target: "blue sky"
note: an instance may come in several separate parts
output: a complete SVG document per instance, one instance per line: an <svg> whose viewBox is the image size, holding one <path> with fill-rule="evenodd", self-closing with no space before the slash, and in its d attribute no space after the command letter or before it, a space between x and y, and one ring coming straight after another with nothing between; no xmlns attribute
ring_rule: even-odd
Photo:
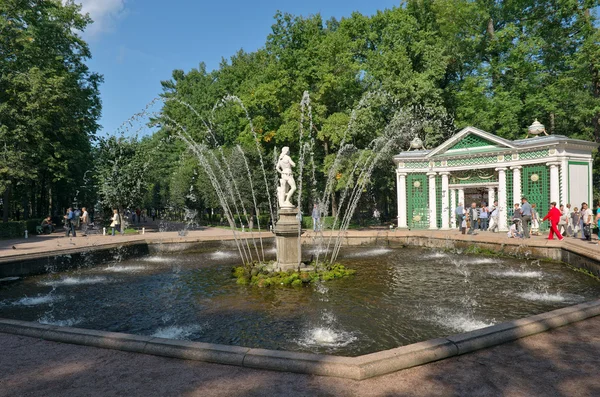
<svg viewBox="0 0 600 397"><path fill-rule="evenodd" d="M250 52L264 45L267 36L274 21L273 17L277 10L303 16L319 13L326 19L333 16L339 19L356 11L370 16L379 10L399 5L401 1L375 0L371 1L345 0L319 1L315 0L293 1L264 0L255 2L236 0L224 1L160 0L74 0L83 5L83 12L89 12L95 23L89 27L83 35L90 45L93 57L88 63L92 70L104 75L105 81L100 88L103 105L103 113L100 123L103 127L102 133L111 133L161 92L160 81L170 79L173 69L181 69L188 71L205 61L208 71L216 68L223 57L228 58L241 48Z"/></svg>

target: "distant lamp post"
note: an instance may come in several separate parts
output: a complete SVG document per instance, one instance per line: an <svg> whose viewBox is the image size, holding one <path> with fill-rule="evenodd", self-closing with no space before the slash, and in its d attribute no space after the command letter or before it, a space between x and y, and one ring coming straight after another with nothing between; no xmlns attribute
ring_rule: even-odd
<svg viewBox="0 0 600 397"><path fill-rule="evenodd" d="M540 133L544 133L544 135L548 135L546 132L545 127L544 125L540 123L536 118L535 120L528 128L528 136L529 138L529 134L536 136L542 134Z"/></svg>

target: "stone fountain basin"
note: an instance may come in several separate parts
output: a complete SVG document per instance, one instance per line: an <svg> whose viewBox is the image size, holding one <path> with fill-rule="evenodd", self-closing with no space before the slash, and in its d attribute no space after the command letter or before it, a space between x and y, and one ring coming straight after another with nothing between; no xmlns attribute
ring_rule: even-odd
<svg viewBox="0 0 600 397"><path fill-rule="evenodd" d="M387 350L355 357L348 357L251 348L198 342L193 342L67 327L54 326L18 320L0 319L0 332L37 338L46 340L176 358L255 368L361 380L471 352L539 333L592 317L600 315L600 300L596 300L500 324L473 331L425 341Z"/></svg>
<svg viewBox="0 0 600 397"><path fill-rule="evenodd" d="M159 338L155 337L41 324L34 322L6 319L0 319L0 332L33 337L47 340L177 358L271 370L330 376L359 380L381 375L482 349L560 327L575 322L600 315L600 299L583 303L475 330L354 357L273 350ZM418 242L414 245L448 248L449 239L433 239L429 237L401 241L402 246L409 241ZM539 247L545 257L561 255L580 255L580 252L567 250L558 246ZM592 258L583 258L582 262L588 269L591 262L594 271L598 263ZM168 251L176 245L170 244L162 247L161 251ZM137 252L147 252L148 248L136 245ZM186 243L179 241L176 249L181 249ZM508 246L510 252L524 249ZM484 242L481 246L491 246L492 242ZM365 245L365 239L355 241ZM453 241L457 246L460 241Z"/></svg>

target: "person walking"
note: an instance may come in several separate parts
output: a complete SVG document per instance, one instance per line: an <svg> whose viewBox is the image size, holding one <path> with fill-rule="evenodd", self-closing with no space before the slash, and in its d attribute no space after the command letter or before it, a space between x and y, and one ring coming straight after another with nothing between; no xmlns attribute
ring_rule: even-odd
<svg viewBox="0 0 600 397"><path fill-rule="evenodd" d="M75 222L75 216L73 211L71 207L70 206L67 210L65 217L64 215L65 223L65 224L67 228L66 233L66 237L68 237L72 232L72 237L76 237Z"/></svg>
<svg viewBox="0 0 600 397"><path fill-rule="evenodd" d="M113 217L111 218L112 222L110 226L112 229L112 236L115 236L115 231L121 232L121 217L117 209L113 209Z"/></svg>
<svg viewBox="0 0 600 397"><path fill-rule="evenodd" d="M456 218L459 230L462 230L462 227L463 221L465 217L465 210L462 202L460 202L456 208L455 210Z"/></svg>
<svg viewBox="0 0 600 397"><path fill-rule="evenodd" d="M573 235L573 228L571 212L572 213L570 202L565 205L565 213L564 213L566 220L567 224L566 225L566 235L569 236L569 237Z"/></svg>
<svg viewBox="0 0 600 397"><path fill-rule="evenodd" d="M82 214L80 219L81 229L83 233L83 237L87 235L87 233L89 225L89 215L86 207L82 207Z"/></svg>
<svg viewBox="0 0 600 397"><path fill-rule="evenodd" d="M591 235L591 229L593 214L592 210L588 208L588 204L584 202L583 204L582 202L582 214L581 214L583 225L583 239L587 241L591 241L592 240Z"/></svg>
<svg viewBox="0 0 600 397"><path fill-rule="evenodd" d="M320 211L317 204L315 203L313 207L312 213L313 227L313 231L315 232L319 230L320 229L319 225L320 223Z"/></svg>
<svg viewBox="0 0 600 397"><path fill-rule="evenodd" d="M486 231L488 228L489 210L485 202L481 203L481 208L479 214L480 223L479 227L481 231Z"/></svg>
<svg viewBox="0 0 600 397"><path fill-rule="evenodd" d="M498 222L499 214L498 201L495 201L492 207L490 209L489 207L490 213L490 223L488 229L488 231L494 232L498 232Z"/></svg>
<svg viewBox="0 0 600 397"><path fill-rule="evenodd" d="M515 203L513 211L513 215L512 219L514 224L516 219L516 223L518 230L518 231L521 235L523 233L522 226L522 215L519 207L519 203Z"/></svg>
<svg viewBox="0 0 600 397"><path fill-rule="evenodd" d="M558 224L558 229L561 234L561 235L566 236L567 234L567 225L568 227L567 213L564 205L560 205L559 209L561 213L561 217Z"/></svg>
<svg viewBox="0 0 600 397"><path fill-rule="evenodd" d="M476 230L479 215L478 212L477 205L474 201L469 209L468 216L468 217L470 221L470 225L469 232L466 234L475 234L475 228Z"/></svg>
<svg viewBox="0 0 600 397"><path fill-rule="evenodd" d="M522 197L521 200L522 203L520 211L521 213L521 218L523 230L523 234L524 238L530 238L530 223L532 219L532 208L528 201L526 197Z"/></svg>
<svg viewBox="0 0 600 397"><path fill-rule="evenodd" d="M573 211L571 213L571 223L573 226L573 230L572 237L577 238L581 230L580 225L581 218L581 214L579 211L578 207L574 207Z"/></svg>
<svg viewBox="0 0 600 397"><path fill-rule="evenodd" d="M595 243L599 245L600 245L600 201L597 201L596 204L596 225L598 228L598 241Z"/></svg>
<svg viewBox="0 0 600 397"><path fill-rule="evenodd" d="M600 202L599 200L596 204L597 209L596 212L596 222L598 229L598 240L597 244L599 244L600 246Z"/></svg>
<svg viewBox="0 0 600 397"><path fill-rule="evenodd" d="M548 220L550 221L550 230L548 240L554 240L553 234L555 234L558 238L561 242L564 238L560 233L557 228L558 223L560 220L561 214L560 210L556 206L556 202L551 202L551 207L548 213L543 219L543 221Z"/></svg>
<svg viewBox="0 0 600 397"><path fill-rule="evenodd" d="M531 230L530 234L538 236L540 235L539 228L540 228L539 215L537 211L537 206L534 202L531 206L532 219L531 220Z"/></svg>

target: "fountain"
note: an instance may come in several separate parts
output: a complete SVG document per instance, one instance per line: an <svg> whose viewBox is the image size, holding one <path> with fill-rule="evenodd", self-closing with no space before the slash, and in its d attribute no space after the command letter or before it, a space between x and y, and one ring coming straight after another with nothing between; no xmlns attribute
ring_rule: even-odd
<svg viewBox="0 0 600 397"><path fill-rule="evenodd" d="M190 105L182 103L201 119L213 144L195 142L184 126L162 114L168 128L189 147L211 183L232 233L233 241L191 243L184 236L198 214L186 211L186 225L177 241L146 242L117 249L108 263L90 256L74 270L70 255L56 268L45 267L46 273L15 280L1 279L0 318L16 319L57 326L74 326L90 329L97 335L104 331L135 334L150 350L164 355L167 348L178 349L174 357L181 357L185 349L200 349L190 341L212 343L217 348L207 355L194 353L188 356L212 357L214 351L235 351L230 345L246 347L240 362L250 362L252 354L248 348L273 349L278 360L298 352L358 356L469 331L597 298L600 294L600 285L586 275L568 270L561 263L502 258L486 258L455 251L447 239L445 252L411 248L385 232L386 247L342 247L350 222L375 166L400 144L408 144L423 127L405 111L397 112L381 136L372 140L359 158L348 165L348 176L337 203L339 210L327 232L320 230L305 241L313 247L302 247L301 220L303 173L312 183L309 197L326 215L338 172L347 154L356 152L357 148L346 142L346 135L354 126L356 111L352 115L324 181L324 191L316 191L310 99L306 93L301 102L303 126L305 110L308 115L308 134L301 126L298 159L293 162L289 147L275 148L272 167L265 167L262 148L249 116L248 121L256 145L255 162L263 178L253 178L249 148L235 147L229 159L215 137L211 120L205 122ZM261 278L255 285L272 289L249 287L231 277L232 267L241 263L251 278ZM358 272L356 277L339 276L339 282L325 283L341 273L334 263L339 258ZM263 241L265 225L261 225L260 212L269 213L275 238ZM220 106L229 101L246 110L239 99L228 95ZM304 354L298 364L301 371L311 372ZM314 258L309 266L302 266L302 251ZM328 367L320 357L315 367ZM331 275L316 271L328 267ZM162 338L187 340L186 342L166 341ZM190 188L189 200L196 200ZM87 254L104 250L96 247ZM54 329L48 334L63 335Z"/></svg>

